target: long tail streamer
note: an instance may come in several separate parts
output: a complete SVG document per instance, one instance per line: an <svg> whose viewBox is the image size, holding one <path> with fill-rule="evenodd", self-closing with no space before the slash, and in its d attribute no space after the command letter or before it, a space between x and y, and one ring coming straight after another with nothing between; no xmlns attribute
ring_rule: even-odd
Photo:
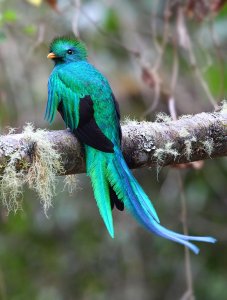
<svg viewBox="0 0 227 300"><path fill-rule="evenodd" d="M206 237L183 235L167 229L161 225L155 209L150 200L129 169L119 148L115 145L115 153L111 154L98 151L94 154L96 150L92 149L93 154L92 161L92 167L87 165L87 169L93 185L96 199L101 215L108 230L111 236L114 237L114 231L110 203L110 198L108 188L108 183L112 186L119 199L123 202L127 210L147 229L157 235L162 237L184 245L197 254L199 253L199 248L189 241L194 241L211 243L215 243L216 239L212 237Z"/></svg>

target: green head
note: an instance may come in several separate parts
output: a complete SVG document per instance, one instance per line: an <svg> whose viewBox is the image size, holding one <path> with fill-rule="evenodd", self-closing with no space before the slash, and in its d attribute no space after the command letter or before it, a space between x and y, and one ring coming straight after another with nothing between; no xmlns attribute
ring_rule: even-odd
<svg viewBox="0 0 227 300"><path fill-rule="evenodd" d="M50 46L50 52L47 57L54 60L55 64L68 63L82 60L86 60L87 56L87 51L85 46L84 43L77 39L70 38L64 37L58 37L53 40Z"/></svg>

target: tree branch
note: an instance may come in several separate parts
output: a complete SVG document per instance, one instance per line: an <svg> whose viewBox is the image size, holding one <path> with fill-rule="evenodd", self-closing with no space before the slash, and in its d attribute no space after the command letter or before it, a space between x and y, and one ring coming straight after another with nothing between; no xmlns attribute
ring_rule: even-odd
<svg viewBox="0 0 227 300"><path fill-rule="evenodd" d="M122 147L125 158L130 168L151 167L155 165L162 166L190 162L218 157L227 156L227 113L225 108L219 112L213 113L202 113L192 116L184 116L180 119L176 121L163 120L165 122L143 122L129 121L122 126L123 136ZM42 139L48 140L61 155L65 174L72 174L85 172L85 167L84 154L82 148L76 138L67 130L62 130L58 131L47 131L43 132ZM32 163L34 155L36 150L37 142L26 138L24 133L19 134L11 134L0 137L0 176L4 171L13 155L15 156L17 170L27 171Z"/></svg>

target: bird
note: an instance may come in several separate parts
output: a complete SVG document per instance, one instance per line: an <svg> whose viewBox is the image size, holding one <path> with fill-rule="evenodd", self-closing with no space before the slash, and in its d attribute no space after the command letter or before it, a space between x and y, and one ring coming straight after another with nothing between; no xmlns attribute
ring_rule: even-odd
<svg viewBox="0 0 227 300"><path fill-rule="evenodd" d="M50 49L47 58L51 59L54 63L54 67L48 79L48 96L45 115L45 119L52 124L58 110L65 124L80 142L84 148L86 164L86 173L90 178L93 189L94 195L100 214L109 233L112 238L114 237L114 231L112 211L115 206L119 211L127 210L144 228L156 235L181 244L192 250L195 254L199 254L199 249L192 241L215 243L216 239L212 237L191 236L178 233L168 229L161 225L158 215L152 203L130 170L123 156L121 149L122 132L120 122L120 109L109 83L105 76L92 65L88 60L87 49L85 45L79 38L62 36L53 39L50 45Z"/></svg>

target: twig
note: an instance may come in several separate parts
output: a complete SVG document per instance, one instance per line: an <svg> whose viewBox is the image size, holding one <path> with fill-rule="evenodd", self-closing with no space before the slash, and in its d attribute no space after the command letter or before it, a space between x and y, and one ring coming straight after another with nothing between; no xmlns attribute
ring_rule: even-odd
<svg viewBox="0 0 227 300"><path fill-rule="evenodd" d="M224 73L224 69L225 63L223 57L222 51L218 39L217 35L215 31L214 24L214 15L209 23L210 25L209 29L210 27L211 36L216 53L217 58L220 71L219 82L219 98L222 97L223 97L224 89L224 77L225 77Z"/></svg>
<svg viewBox="0 0 227 300"><path fill-rule="evenodd" d="M175 99L174 95L178 77L179 64L177 52L176 47L174 47L175 51L174 52L173 71L172 72L171 91L171 95L168 100L168 105L170 114L173 120L177 120L177 114L175 104ZM188 300L194 300L193 285L190 257L189 249L185 246L185 258L184 256L185 266L186 276L187 290L184 296L186 295ZM181 200L181 211L182 217L183 231L185 235L188 235L187 216L187 212L186 199L183 186L183 179L181 173L177 169L178 183L180 192Z"/></svg>
<svg viewBox="0 0 227 300"><path fill-rule="evenodd" d="M45 31L46 27L45 29L45 25L44 23L40 23L38 26L37 38L36 39L34 43L28 51L27 58L27 62L30 59L33 53L36 49L38 47L42 44L44 40Z"/></svg>
<svg viewBox="0 0 227 300"><path fill-rule="evenodd" d="M164 21L163 32L162 37L163 35L162 42L160 43L158 42L157 37L156 14L157 16L156 8L154 8L155 13L151 13L151 21L152 39L157 52L157 57L156 55L154 66L149 69L147 65L149 64L142 62L142 58L140 63L142 70L146 70L147 73L150 73L150 77L153 77L153 84L149 85L154 91L154 96L153 103L145 111L142 115L142 119L148 115L153 111L154 111L157 106L159 102L161 91L161 80L158 74L160 69L162 65L163 57L167 43L168 39L169 31L169 0L168 0L165 7L164 14ZM157 5L158 2L156 1L154 5Z"/></svg>
<svg viewBox="0 0 227 300"><path fill-rule="evenodd" d="M185 264L186 276L187 290L185 294L184 295L185 299L192 300L196 299L195 298L194 295L193 284L191 266L189 249L186 246L185 248ZM187 214L187 211L186 198L183 185L183 180L180 172L178 171L177 170L178 182L180 192L181 204L182 215L183 233L188 236ZM186 294L187 296L187 297L185 296Z"/></svg>
<svg viewBox="0 0 227 300"><path fill-rule="evenodd" d="M169 31L169 0L167 0L165 7L164 14L164 23L162 37L163 37L162 40L161 44L159 43L157 39L157 35L156 16L158 14L152 14L152 23L151 21L152 27L152 36L155 47L157 52L158 52L158 56L155 59L154 70L156 70L160 69L163 59L163 54L164 54L168 39Z"/></svg>
<svg viewBox="0 0 227 300"><path fill-rule="evenodd" d="M80 0L74 0L75 4L74 7L75 5L74 13L72 21L72 30L76 37L79 37L80 36L79 31L79 21L80 9L81 5Z"/></svg>
<svg viewBox="0 0 227 300"><path fill-rule="evenodd" d="M81 13L81 14L85 16L89 22L91 22L94 26L97 31L98 32L106 38L110 42L109 44L113 43L118 46L120 47L130 54L136 57L136 58L140 58L141 56L141 55L140 51L130 48L123 44L120 40L116 38L97 24L97 22L92 19L84 10L82 7L80 11Z"/></svg>
<svg viewBox="0 0 227 300"><path fill-rule="evenodd" d="M180 45L188 51L189 59L192 68L199 82L207 96L208 99L212 105L215 109L217 108L217 104L214 99L207 84L204 79L199 68L198 67L197 61L194 52L192 44L187 28L185 21L185 19L183 10L184 9L179 7L178 11L177 26L179 41Z"/></svg>

